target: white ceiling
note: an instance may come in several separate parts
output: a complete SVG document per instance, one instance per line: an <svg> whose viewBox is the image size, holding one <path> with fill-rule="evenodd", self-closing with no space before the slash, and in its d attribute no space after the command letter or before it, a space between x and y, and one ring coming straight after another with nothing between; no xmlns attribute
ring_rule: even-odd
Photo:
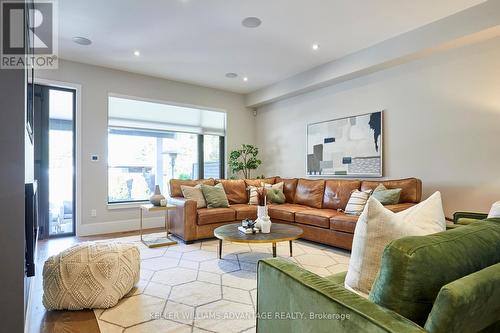
<svg viewBox="0 0 500 333"><path fill-rule="evenodd" d="M59 52L61 58L207 86L242 93L248 93L289 77L300 72L346 55L483 2L482 0L245 0L59 0ZM251 29L242 27L241 20L249 15L261 18L263 22L259 28ZM77 45L70 40L75 36L89 37L94 43L89 46ZM232 80L225 77L226 72L236 72L241 76ZM310 46L317 41L321 48L315 52ZM141 52L140 58L133 55L134 49ZM248 76L249 82L242 82L242 76Z"/></svg>

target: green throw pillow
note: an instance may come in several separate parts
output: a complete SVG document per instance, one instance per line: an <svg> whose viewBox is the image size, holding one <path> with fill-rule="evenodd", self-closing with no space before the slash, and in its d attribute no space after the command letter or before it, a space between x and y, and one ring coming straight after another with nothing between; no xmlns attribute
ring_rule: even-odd
<svg viewBox="0 0 500 333"><path fill-rule="evenodd" d="M383 184L379 184L372 194L372 196L384 205L389 205L398 204L400 199L400 195L402 190L401 188L389 189L386 188Z"/></svg>
<svg viewBox="0 0 500 333"><path fill-rule="evenodd" d="M207 208L229 208L229 203L225 192L222 183L213 186L202 184L201 189L204 197L207 203Z"/></svg>
<svg viewBox="0 0 500 333"><path fill-rule="evenodd" d="M281 204L285 203L285 201L286 199L284 194L283 191L282 191L278 189L267 189L267 200L271 203Z"/></svg>

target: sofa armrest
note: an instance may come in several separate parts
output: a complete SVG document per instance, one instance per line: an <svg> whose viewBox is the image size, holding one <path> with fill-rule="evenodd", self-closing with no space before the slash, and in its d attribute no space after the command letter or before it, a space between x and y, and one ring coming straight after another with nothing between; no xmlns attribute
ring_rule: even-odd
<svg viewBox="0 0 500 333"><path fill-rule="evenodd" d="M168 197L168 203L176 206L176 209L170 212L169 215L170 232L179 237L186 242L196 240L196 229L197 209L197 205L196 201L192 200L188 200L182 197Z"/></svg>
<svg viewBox="0 0 500 333"><path fill-rule="evenodd" d="M483 220L487 218L488 214L484 213L472 212L464 212L458 211L460 212L455 212L453 215L453 221L454 223L463 224L469 224L475 220Z"/></svg>
<svg viewBox="0 0 500 333"><path fill-rule="evenodd" d="M319 276L283 259L266 259L259 261L258 267L257 326L257 332L261 333L270 332L313 332L317 333L336 332L416 332L426 332L423 328L394 312L384 308L354 293L347 290L341 285Z"/></svg>

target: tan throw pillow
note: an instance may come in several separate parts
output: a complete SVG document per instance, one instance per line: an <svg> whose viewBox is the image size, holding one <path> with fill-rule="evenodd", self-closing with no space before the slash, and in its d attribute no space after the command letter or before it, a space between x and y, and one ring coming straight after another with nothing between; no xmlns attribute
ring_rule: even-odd
<svg viewBox="0 0 500 333"><path fill-rule="evenodd" d="M345 209L345 213L351 215L361 215L368 199L369 199L372 190L368 190L364 191L354 190L351 194L351 195Z"/></svg>
<svg viewBox="0 0 500 333"><path fill-rule="evenodd" d="M406 210L396 213L389 210L373 197L369 199L364 210L357 223L355 229L350 261L345 283L345 287L367 298L378 273L384 248L392 241L407 236L413 236L426 235L444 231L446 227L440 192L436 192L426 200Z"/></svg>
<svg viewBox="0 0 500 333"><path fill-rule="evenodd" d="M188 200L193 200L197 202L197 208L203 208L207 206L206 201L203 195L203 193L201 189L201 184L199 184L193 187L182 185L181 186L181 190L184 197Z"/></svg>
<svg viewBox="0 0 500 333"><path fill-rule="evenodd" d="M262 182L261 185L267 189L272 189L281 190L279 191L283 192L284 182L280 182L275 184L270 184Z"/></svg>

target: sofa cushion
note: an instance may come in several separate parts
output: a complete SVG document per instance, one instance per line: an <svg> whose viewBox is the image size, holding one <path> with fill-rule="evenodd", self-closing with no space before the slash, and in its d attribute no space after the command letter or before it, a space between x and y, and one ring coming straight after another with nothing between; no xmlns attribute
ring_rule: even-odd
<svg viewBox="0 0 500 333"><path fill-rule="evenodd" d="M325 185L325 180L317 180L299 179L298 183L296 188L294 201L296 204L308 206L314 208L322 208L323 197Z"/></svg>
<svg viewBox="0 0 500 333"><path fill-rule="evenodd" d="M370 189L374 190L379 184L383 184L387 189L391 189L400 188L402 189L399 201L400 203L404 203L408 202L413 203L417 203L421 201L422 189L422 183L420 179L414 178L408 178L406 179L395 180L381 181L362 181L361 186L362 191Z"/></svg>
<svg viewBox="0 0 500 333"><path fill-rule="evenodd" d="M283 188L283 192L286 198L286 202L289 203L294 203L295 194L298 181L298 179L296 178L288 179L277 177L276 180L277 183L282 182L284 183Z"/></svg>
<svg viewBox="0 0 500 333"><path fill-rule="evenodd" d="M325 180L325 190L323 200L323 208L336 209L345 209L346 206L351 194L354 190L359 189L362 181L356 180Z"/></svg>
<svg viewBox="0 0 500 333"><path fill-rule="evenodd" d="M330 219L330 228L337 231L345 232L350 233L354 233L355 227L359 217L354 215L348 215L344 213L339 213L338 215L334 216Z"/></svg>
<svg viewBox="0 0 500 333"><path fill-rule="evenodd" d="M197 225L204 225L217 223L224 222L230 222L235 221L236 213L234 209L228 208L202 208L197 210Z"/></svg>
<svg viewBox="0 0 500 333"><path fill-rule="evenodd" d="M183 185L193 187L199 184L204 184L212 186L215 185L215 180L212 178L208 179L196 180L191 180L171 179L169 182L169 193L170 197L183 197L183 194L181 189L181 185Z"/></svg>
<svg viewBox="0 0 500 333"><path fill-rule="evenodd" d="M394 241L385 248L379 273L370 293L370 300L382 306L397 312L403 316L423 326L428 316L440 290L446 284L500 262L500 219L490 219L473 224L426 236L405 237Z"/></svg>
<svg viewBox="0 0 500 333"><path fill-rule="evenodd" d="M299 211L310 209L310 207L302 205L292 204L285 203L280 205L268 205L268 213L271 219L276 219L293 222L295 221L295 213Z"/></svg>
<svg viewBox="0 0 500 333"><path fill-rule="evenodd" d="M256 219L257 217L257 206L253 205L245 204L234 204L229 207L234 210L235 210L236 214L236 220L252 219Z"/></svg>
<svg viewBox="0 0 500 333"><path fill-rule="evenodd" d="M221 179L216 181L217 183L221 183L223 186L229 202L231 204L239 204L248 203L248 197L245 180L240 179L236 180L223 180Z"/></svg>
<svg viewBox="0 0 500 333"><path fill-rule="evenodd" d="M295 214L295 222L325 228L330 228L330 218L337 215L342 214L335 210L327 209L306 209L308 210L298 211Z"/></svg>
<svg viewBox="0 0 500 333"><path fill-rule="evenodd" d="M269 178L259 179L245 179L245 183L247 187L252 186L257 187L261 187L261 183L272 184L276 183L275 182L276 177L267 177Z"/></svg>

